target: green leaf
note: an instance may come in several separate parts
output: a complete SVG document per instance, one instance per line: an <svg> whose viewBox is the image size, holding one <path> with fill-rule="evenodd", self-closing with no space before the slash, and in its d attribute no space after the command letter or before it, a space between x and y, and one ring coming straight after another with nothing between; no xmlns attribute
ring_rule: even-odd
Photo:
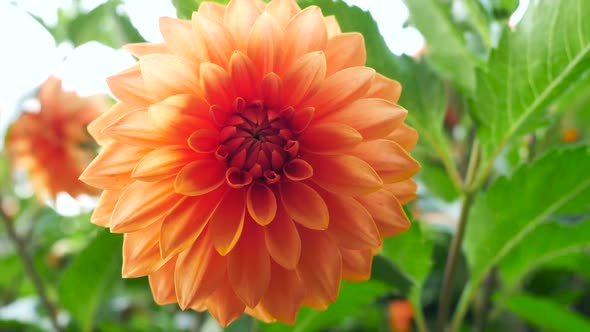
<svg viewBox="0 0 590 332"><path fill-rule="evenodd" d="M58 290L61 304L68 309L83 331L92 331L94 313L103 300L108 298L109 292L112 288L115 280L120 277L121 257L121 236L117 234L111 234L106 230L100 232L96 237L77 257L64 273Z"/></svg>
<svg viewBox="0 0 590 332"><path fill-rule="evenodd" d="M561 269L565 269L569 271L573 271L582 275L588 280L590 280L590 250L586 250L586 251L579 253L572 254L564 256L558 257L548 262L545 266L548 268Z"/></svg>
<svg viewBox="0 0 590 332"><path fill-rule="evenodd" d="M492 267L497 264L505 257L542 223L554 219L557 213L577 213L586 212L590 201L590 175L587 171L590 167L590 151L585 147L561 151L555 149L530 165L519 167L511 178L499 178L488 190L477 197L470 213L463 245L471 273L471 282L466 293L472 292L485 277Z"/></svg>
<svg viewBox="0 0 590 332"><path fill-rule="evenodd" d="M97 41L114 48L119 48L124 44L145 41L142 37L131 23L128 17L117 12L118 1L108 1L85 14L81 14L71 21L67 27L67 33L70 40L77 46L90 41Z"/></svg>
<svg viewBox="0 0 590 332"><path fill-rule="evenodd" d="M518 295L510 298L506 304L506 308L533 324L548 331L557 332L590 331L590 321L581 315L561 307L549 300L529 295Z"/></svg>
<svg viewBox="0 0 590 332"><path fill-rule="evenodd" d="M538 127L545 108L550 102L575 82L590 64L590 20L586 19L586 13L590 12L590 2L585 0L562 0L542 1L531 1L526 15L513 33L506 32L502 38L499 47L492 52L487 72L479 71L477 75L477 91L472 101L471 109L479 125L478 136L483 146L484 156L489 166L508 142L515 136L526 133Z"/></svg>
<svg viewBox="0 0 590 332"><path fill-rule="evenodd" d="M444 168L439 165L436 165L428 161L422 161L421 165L422 167L418 175L421 181L428 190L437 198L439 198L447 202L453 202L459 198L459 193L454 186L452 181L449 175Z"/></svg>
<svg viewBox="0 0 590 332"><path fill-rule="evenodd" d="M197 11L201 3L205 1L214 2L226 5L230 0L172 0L172 4L175 6L177 13L177 17L183 19L191 19L193 12Z"/></svg>
<svg viewBox="0 0 590 332"><path fill-rule="evenodd" d="M361 308L370 303L378 297L386 292L388 288L385 284L378 281L371 280L366 282L356 283L343 281L339 293L338 300L334 303L330 305L326 311L320 311L304 307L299 311L295 326L289 326L281 323L265 324L261 324L262 331L267 332L308 332L319 331L337 324L347 317L358 312Z"/></svg>
<svg viewBox="0 0 590 332"><path fill-rule="evenodd" d="M469 19L482 40L486 48L488 48L491 46L492 40L490 28L490 23L486 14L478 0L461 0L460 2L464 7L469 15Z"/></svg>
<svg viewBox="0 0 590 332"><path fill-rule="evenodd" d="M585 249L590 249L590 220L572 226L564 225L557 223L549 223L541 225L525 237L520 244L515 247L503 260L500 265L500 272L505 285L513 289L518 286L523 278L532 271L553 260L559 257L581 252Z"/></svg>
<svg viewBox="0 0 590 332"><path fill-rule="evenodd" d="M9 332L27 331L28 332L42 332L46 330L36 325L27 322L23 322L14 320L4 320L0 319L0 331Z"/></svg>
<svg viewBox="0 0 590 332"><path fill-rule="evenodd" d="M464 39L461 33L452 20L450 10L438 0L403 0L409 10L412 24L422 33L426 41L428 49L428 53L427 57L438 71L445 77L453 82L462 89L469 92L473 91L475 87L475 69L477 64L477 60L467 47Z"/></svg>

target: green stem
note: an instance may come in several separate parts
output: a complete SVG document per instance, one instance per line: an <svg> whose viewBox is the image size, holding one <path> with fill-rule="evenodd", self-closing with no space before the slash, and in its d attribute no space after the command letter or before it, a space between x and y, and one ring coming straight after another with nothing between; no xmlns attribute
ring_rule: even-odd
<svg viewBox="0 0 590 332"><path fill-rule="evenodd" d="M33 260L27 250L24 242L18 235L14 226L13 221L4 211L1 207L2 201L0 197L0 219L5 226L8 235L15 247L24 267L25 272L30 279L39 297L41 302L48 314L51 323L55 330L60 332L63 331L57 320L56 311L55 307L49 299L43 281L34 265Z"/></svg>
<svg viewBox="0 0 590 332"><path fill-rule="evenodd" d="M428 328L427 326L425 317L422 308L422 303L419 294L421 293L417 291L415 291L410 295L410 299L414 308L414 317L416 325L418 332L428 332Z"/></svg>

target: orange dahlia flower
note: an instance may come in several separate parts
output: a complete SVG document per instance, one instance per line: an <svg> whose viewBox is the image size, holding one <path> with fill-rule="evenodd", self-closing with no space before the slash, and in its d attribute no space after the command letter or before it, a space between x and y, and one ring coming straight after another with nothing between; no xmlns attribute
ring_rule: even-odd
<svg viewBox="0 0 590 332"><path fill-rule="evenodd" d="M256 0L232 0L227 7L205 1L189 21L163 17L159 23L165 43L128 45L127 49L139 58L139 63L108 80L111 90L120 102L88 127L104 149L81 176L84 182L105 189L91 222L125 234L123 252L123 277L148 276L156 303L178 303L182 309L208 310L224 326L239 317L244 311L262 320L293 323L301 305L324 309L337 298L341 278L358 282L370 278L371 262L384 237L395 235L410 226L401 206L415 196L416 185L410 178L420 167L407 153L417 140L416 132L403 123L407 112L395 104L400 94L400 85L365 66L364 40L359 33L341 33L335 17L325 17L316 5L301 10L294 0L275 0L266 5Z"/></svg>
<svg viewBox="0 0 590 332"><path fill-rule="evenodd" d="M6 147L8 155L14 167L25 170L36 193L40 198L54 200L59 192L65 192L74 197L83 194L99 194L98 190L80 181L78 177L96 155L96 145L86 130L86 126L99 115L104 105L99 98L81 98L73 92L63 92L60 79L52 76L45 81L40 88L37 97L40 107L38 112L23 112L19 118L11 125L6 138Z"/></svg>

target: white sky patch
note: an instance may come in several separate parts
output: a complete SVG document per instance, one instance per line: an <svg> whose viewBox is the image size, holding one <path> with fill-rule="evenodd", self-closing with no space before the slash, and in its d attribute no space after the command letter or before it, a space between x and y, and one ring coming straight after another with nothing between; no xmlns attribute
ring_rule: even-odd
<svg viewBox="0 0 590 332"><path fill-rule="evenodd" d="M509 26L513 27L517 25L523 17L527 9L529 4L529 0L519 0L519 5L516 10L511 16L509 19L509 23L508 21Z"/></svg>

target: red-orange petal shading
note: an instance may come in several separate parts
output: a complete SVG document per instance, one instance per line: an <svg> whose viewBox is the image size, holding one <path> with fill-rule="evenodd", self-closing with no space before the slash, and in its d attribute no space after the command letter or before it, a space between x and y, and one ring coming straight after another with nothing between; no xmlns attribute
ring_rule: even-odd
<svg viewBox="0 0 590 332"><path fill-rule="evenodd" d="M272 263L270 273L272 277L268 286L268 290L262 299L261 303L271 316L287 324L293 324L302 303L304 296L304 285L295 271L289 270L275 263Z"/></svg>
<svg viewBox="0 0 590 332"><path fill-rule="evenodd" d="M265 241L268 252L274 261L283 267L290 270L296 268L300 258L302 245L298 230L291 218L282 207L278 208L276 216L272 223L263 228L265 236Z"/></svg>
<svg viewBox="0 0 590 332"><path fill-rule="evenodd" d="M299 224L311 229L322 230L327 228L329 223L329 211L322 197L311 187L301 182L283 182L280 187L280 194L283 206L290 217Z"/></svg>
<svg viewBox="0 0 590 332"><path fill-rule="evenodd" d="M262 226L267 225L272 222L275 217L277 209L277 201L275 195L272 190L263 184L254 184L248 188L246 200L249 214L256 222Z"/></svg>
<svg viewBox="0 0 590 332"><path fill-rule="evenodd" d="M232 250L240 238L244 226L245 214L246 210L245 193L243 189L234 190L230 188L221 200L217 208L210 219L210 227L212 242L219 254L225 256Z"/></svg>
<svg viewBox="0 0 590 332"><path fill-rule="evenodd" d="M148 275L149 283L155 302L161 305L173 303L177 301L174 285L174 273L176 262L176 258L173 258L166 263L157 270Z"/></svg>
<svg viewBox="0 0 590 332"><path fill-rule="evenodd" d="M208 193L221 186L225 179L225 167L219 162L215 160L204 159L194 161L184 166L176 176L174 188L177 193L189 196L197 196Z"/></svg>
<svg viewBox="0 0 590 332"><path fill-rule="evenodd" d="M342 275L344 280L355 282L365 281L370 279L373 256L371 249L359 250L353 250L340 247L340 251L342 258Z"/></svg>

